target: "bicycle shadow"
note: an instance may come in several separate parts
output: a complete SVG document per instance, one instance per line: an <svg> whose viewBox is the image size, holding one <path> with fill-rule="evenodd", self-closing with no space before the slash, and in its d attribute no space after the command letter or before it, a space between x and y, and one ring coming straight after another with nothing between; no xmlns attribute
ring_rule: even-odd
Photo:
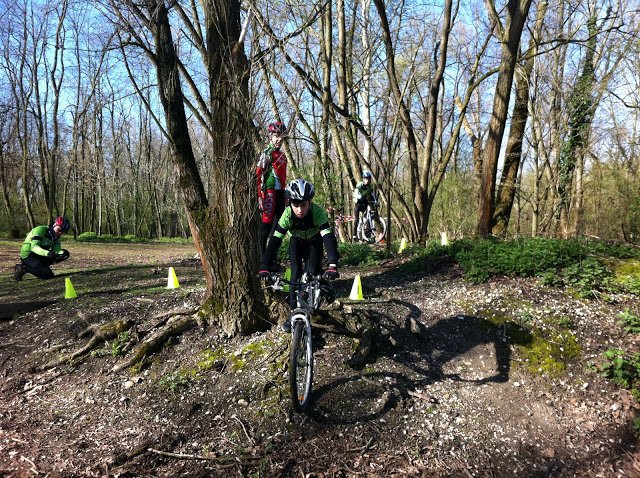
<svg viewBox="0 0 640 478"><path fill-rule="evenodd" d="M380 419L398 404L414 395L437 402L437 397L426 396L418 390L442 381L451 380L466 382L472 385L506 382L509 378L512 345L526 345L531 343L533 338L530 331L514 322L507 321L497 325L483 318L465 315L446 317L427 327L417 320L423 312L415 305L400 301L395 301L408 309L400 324L380 313L380 336L385 338L374 352L376 361L389 363L385 370L368 371L366 366L363 372L334 379L314 390L314 399L309 415L318 422L334 424L347 424ZM492 363L485 363L481 370L456 372L446 372L476 347L489 348L487 355Z"/></svg>

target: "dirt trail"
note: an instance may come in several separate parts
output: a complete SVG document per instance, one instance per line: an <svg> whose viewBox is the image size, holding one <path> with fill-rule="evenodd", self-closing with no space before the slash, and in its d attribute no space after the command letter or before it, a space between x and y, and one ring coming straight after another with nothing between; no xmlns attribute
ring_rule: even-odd
<svg viewBox="0 0 640 478"><path fill-rule="evenodd" d="M32 370L60 354L78 350L85 342L77 335L89 326L124 318L138 323L133 333L144 334L155 315L175 307L196 307L203 291L201 272L188 247L161 246L134 248L85 245L72 251L74 259L45 293L35 278L16 285L3 263L0 303L57 296L65 276L73 277L79 299L59 302L0 323L0 476L112 477L241 476L467 476L640 476L640 457L632 424L639 410L631 396L602 378L588 365L609 348L639 349L637 344L616 325L619 311L638 306L623 296L608 304L574 299L562 291L538 286L533 280L505 279L479 285L470 284L453 268L429 275L404 275L393 262L377 268L346 268L336 285L340 296L347 296L355 273L361 274L366 301L354 306L373 316L380 336L372 360L359 370L346 365L354 349L354 338L319 324L315 331L316 368L313 410L308 416L294 415L288 402L285 367L289 337L275 329L229 341L215 327L193 329L168 345L142 370L112 373L110 369L124 357L117 340L109 341L85 360L38 373ZM166 291L166 266L175 265L182 288ZM10 255L6 243L1 243L0 258Z"/></svg>

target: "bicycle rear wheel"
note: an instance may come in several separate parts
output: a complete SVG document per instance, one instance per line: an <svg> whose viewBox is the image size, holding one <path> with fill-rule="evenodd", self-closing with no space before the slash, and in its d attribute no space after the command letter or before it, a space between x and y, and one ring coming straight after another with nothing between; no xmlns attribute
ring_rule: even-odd
<svg viewBox="0 0 640 478"><path fill-rule="evenodd" d="M292 332L292 338L289 369L289 380L292 403L295 410L299 412L304 412L308 408L311 398L313 371L313 359L312 340L309 331L303 320L294 321L294 326Z"/></svg>

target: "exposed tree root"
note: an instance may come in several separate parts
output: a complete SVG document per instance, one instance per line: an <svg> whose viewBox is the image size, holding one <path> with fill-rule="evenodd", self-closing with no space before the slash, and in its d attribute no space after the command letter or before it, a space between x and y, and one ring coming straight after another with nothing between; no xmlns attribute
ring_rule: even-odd
<svg viewBox="0 0 640 478"><path fill-rule="evenodd" d="M170 318L180 315L190 315L195 313L197 309L182 307L177 307L177 308L157 314L150 319L151 323L150 325L143 328L138 328L138 333L147 333L152 330L162 326L166 324Z"/></svg>
<svg viewBox="0 0 640 478"><path fill-rule="evenodd" d="M199 324L196 314L185 316L178 316L170 318L163 327L154 332L136 347L131 356L115 365L111 371L117 372L135 365L142 367L149 356L162 348L169 338L180 334L195 327Z"/></svg>
<svg viewBox="0 0 640 478"><path fill-rule="evenodd" d="M117 320L101 325L95 325L88 328L79 335L81 338L89 335L93 335L86 345L71 354L64 355L37 368L38 371L47 370L74 360L83 356L95 348L107 341L116 338L120 333L129 329L135 323L131 320Z"/></svg>
<svg viewBox="0 0 640 478"><path fill-rule="evenodd" d="M203 460L215 463L217 468L220 469L235 468L239 466L245 466L254 465L264 458L260 455L244 455L240 457L224 456L207 456L168 452L166 451L149 448L148 451L162 456L185 460Z"/></svg>
<svg viewBox="0 0 640 478"><path fill-rule="evenodd" d="M351 368L359 368L363 366L369 358L373 351L377 330L369 316L368 310L355 310L351 307L345 310L340 307L338 309L332 310L322 310L318 312L318 316L321 320L336 323L345 328L355 339L357 343L356 349L347 363Z"/></svg>
<svg viewBox="0 0 640 478"><path fill-rule="evenodd" d="M288 294L284 294L281 292L277 292L270 288L263 287L264 301L269 310L269 315L271 322L277 325L289 316Z"/></svg>

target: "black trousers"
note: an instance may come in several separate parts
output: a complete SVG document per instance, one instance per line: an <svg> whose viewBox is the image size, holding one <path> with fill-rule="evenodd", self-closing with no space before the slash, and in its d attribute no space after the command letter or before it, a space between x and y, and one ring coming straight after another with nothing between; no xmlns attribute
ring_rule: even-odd
<svg viewBox="0 0 640 478"><path fill-rule="evenodd" d="M357 234L360 218L360 214L366 212L367 207L369 203L367 199L360 199L355 203L354 214L354 236L357 236Z"/></svg>
<svg viewBox="0 0 640 478"><path fill-rule="evenodd" d="M24 271L33 275L41 279L53 279L54 274L50 267L54 262L54 260L47 257L38 255L32 252L25 259L21 259Z"/></svg>
<svg viewBox="0 0 640 478"><path fill-rule="evenodd" d="M298 282L305 270L314 275L322 274L322 263L324 250L322 236L318 233L313 239L306 240L291 236L290 242L291 282ZM296 296L294 287L290 287L290 306L293 310L297 305Z"/></svg>

